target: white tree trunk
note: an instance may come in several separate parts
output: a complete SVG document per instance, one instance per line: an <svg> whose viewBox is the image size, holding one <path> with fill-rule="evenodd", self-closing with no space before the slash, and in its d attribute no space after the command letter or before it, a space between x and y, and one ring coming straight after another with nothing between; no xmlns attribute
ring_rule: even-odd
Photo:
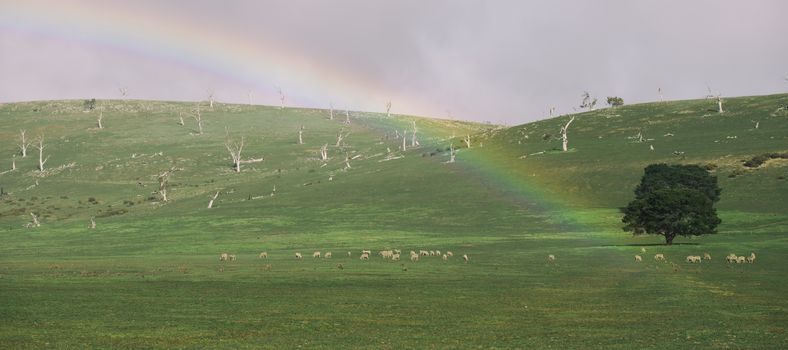
<svg viewBox="0 0 788 350"><path fill-rule="evenodd" d="M37 217L34 213L31 212L30 214L32 218L32 220L30 224L28 224L30 228L31 227L39 227L41 226L39 221Z"/></svg>
<svg viewBox="0 0 788 350"><path fill-rule="evenodd" d="M280 98L280 109L284 109L285 101L285 95L281 89L280 87L278 91Z"/></svg>
<svg viewBox="0 0 788 350"><path fill-rule="evenodd" d="M466 138L463 140L466 144L468 149L472 148L471 139L469 134L466 134Z"/></svg>
<svg viewBox="0 0 788 350"><path fill-rule="evenodd" d="M88 228L91 229L95 229L96 227L95 217L91 217L90 220L90 222Z"/></svg>
<svg viewBox="0 0 788 350"><path fill-rule="evenodd" d="M220 192L218 190L213 197L210 200L207 207L208 209L212 208L214 201L217 199Z"/></svg>
<svg viewBox="0 0 788 350"><path fill-rule="evenodd" d="M346 119L344 123L348 125L351 123L350 118L349 110L346 109Z"/></svg>
<svg viewBox="0 0 788 350"><path fill-rule="evenodd" d="M418 144L418 142L416 138L417 129L416 126L416 122L414 121L412 121L413 129L411 139L411 147L416 147Z"/></svg>
<svg viewBox="0 0 788 350"><path fill-rule="evenodd" d="M127 95L128 90L129 89L125 87L121 87L120 89L119 87L119 91L121 95L122 99L125 99Z"/></svg>
<svg viewBox="0 0 788 350"><path fill-rule="evenodd" d="M407 136L407 130L403 130L402 144L401 149L403 152L406 151L406 143L407 139L406 134Z"/></svg>
<svg viewBox="0 0 788 350"><path fill-rule="evenodd" d="M302 125L299 130L298 133L298 144L304 144L302 136L304 128L304 126Z"/></svg>
<svg viewBox="0 0 788 350"><path fill-rule="evenodd" d="M27 156L27 149L30 145L30 142L27 141L26 136L26 130L22 129L20 131L20 142L18 146L20 148L21 154L23 158Z"/></svg>
<svg viewBox="0 0 788 350"><path fill-rule="evenodd" d="M450 161L449 159L448 163L454 163L455 161L455 157L456 153L452 143L450 146Z"/></svg>
<svg viewBox="0 0 788 350"><path fill-rule="evenodd" d="M391 101L388 101L386 105L386 109L387 117L391 117L390 112L392 105Z"/></svg>
<svg viewBox="0 0 788 350"><path fill-rule="evenodd" d="M186 125L185 124L183 119L182 114L179 114L179 122L178 124L182 126Z"/></svg>
<svg viewBox="0 0 788 350"><path fill-rule="evenodd" d="M102 110L97 118L97 125L99 129L103 129L102 121L103 117L103 110Z"/></svg>
<svg viewBox="0 0 788 350"><path fill-rule="evenodd" d="M208 95L209 104L209 108L212 109L213 109L214 99L214 94L213 90L210 89L206 91Z"/></svg>
<svg viewBox="0 0 788 350"><path fill-rule="evenodd" d="M16 170L16 166L15 161L16 154L15 154L13 155L12 156L12 166L11 170L13 171Z"/></svg>
<svg viewBox="0 0 788 350"><path fill-rule="evenodd" d="M660 102L664 102L663 95L661 88L658 88L658 92L660 100Z"/></svg>
<svg viewBox="0 0 788 350"><path fill-rule="evenodd" d="M173 169L172 169L159 174L157 178L159 183L159 189L158 193L162 196L162 200L163 202L167 202L168 201L167 192L167 187L170 175L175 170Z"/></svg>
<svg viewBox="0 0 788 350"><path fill-rule="evenodd" d="M722 97L718 95L717 97L718 111L719 113L723 113L723 103L721 98Z"/></svg>
<svg viewBox="0 0 788 350"><path fill-rule="evenodd" d="M228 139L225 144L225 145L231 156L233 160L234 168L235 172L240 173L241 169L241 153L244 146L244 138L242 135L240 142L233 142Z"/></svg>
<svg viewBox="0 0 788 350"><path fill-rule="evenodd" d="M755 129L759 129L759 121L755 123Z"/></svg>
<svg viewBox="0 0 788 350"><path fill-rule="evenodd" d="M350 158L348 154L346 154L345 163L345 170L350 169L351 167L349 162Z"/></svg>
<svg viewBox="0 0 788 350"><path fill-rule="evenodd" d="M196 113L193 117L197 122L198 130L198 134L201 135L203 134L203 123L199 102L197 105Z"/></svg>
<svg viewBox="0 0 788 350"><path fill-rule="evenodd" d="M330 114L329 119L332 120L334 119L334 114L333 103L330 103L330 108L329 110Z"/></svg>
<svg viewBox="0 0 788 350"><path fill-rule="evenodd" d="M44 144L44 139L43 135L40 135L37 141L38 142L37 146L35 146L39 151L39 159L38 164L39 162L38 169L40 171L44 171L44 166L47 161L50 157L48 155L45 159L43 156L43 151L46 146Z"/></svg>
<svg viewBox="0 0 788 350"><path fill-rule="evenodd" d="M340 131L337 136L337 142L335 143L335 147L339 147L344 139L346 137L350 134L348 133L343 135L342 131Z"/></svg>
<svg viewBox="0 0 788 350"><path fill-rule="evenodd" d="M576 117L572 116L565 126L561 128L562 142L562 149L564 152L568 151L568 138L567 134L568 128L575 118Z"/></svg>
<svg viewBox="0 0 788 350"><path fill-rule="evenodd" d="M325 161L328 160L327 153L327 144L324 144L321 148L320 154L321 156L321 160Z"/></svg>

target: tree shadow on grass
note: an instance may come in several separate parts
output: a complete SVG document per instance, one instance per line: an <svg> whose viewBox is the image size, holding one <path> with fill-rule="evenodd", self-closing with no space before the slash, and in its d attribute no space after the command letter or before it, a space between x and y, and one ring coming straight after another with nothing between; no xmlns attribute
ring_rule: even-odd
<svg viewBox="0 0 788 350"><path fill-rule="evenodd" d="M630 244L619 244L599 245L602 247L634 247L655 246L665 247L669 246L662 243L654 243L642 244L632 243ZM673 243L672 246L695 246L700 245L700 243Z"/></svg>

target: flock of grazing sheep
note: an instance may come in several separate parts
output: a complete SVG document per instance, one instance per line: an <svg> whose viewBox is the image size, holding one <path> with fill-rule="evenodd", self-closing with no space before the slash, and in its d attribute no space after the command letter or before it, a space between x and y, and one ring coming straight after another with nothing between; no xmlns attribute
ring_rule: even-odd
<svg viewBox="0 0 788 350"><path fill-rule="evenodd" d="M418 253L414 251L410 251L410 260L414 262L419 261L420 257L440 257L443 261L447 261L454 256L453 251L447 251L443 253L439 250L420 250ZM379 256L386 260L399 261L401 256L401 250L397 249L396 249L378 251ZM315 258L331 259L333 256L332 252L321 253L320 251L316 251L311 255ZM227 253L221 253L219 257L219 261L236 261L236 255ZM362 260L369 260L372 253L370 250L362 250L359 259ZM257 258L264 259L268 259L268 252L264 251L259 254ZM303 259L303 255L299 252L295 252L294 256L297 259ZM467 254L463 254L462 258L465 263L469 263L469 258ZM352 258L352 252L348 251L347 256Z"/></svg>
<svg viewBox="0 0 788 350"><path fill-rule="evenodd" d="M735 263L739 264L744 263L754 263L756 259L756 255L753 251L749 256L738 256L733 253L729 254L726 258L726 262L731 263ZM704 260L712 260L711 254L704 252L702 257L698 255L690 255L686 257L685 261L688 263L700 263ZM663 253L658 253L654 255L654 261L667 261ZM635 255L635 262L642 262L642 255ZM641 252L644 253L646 252L646 248L641 248Z"/></svg>

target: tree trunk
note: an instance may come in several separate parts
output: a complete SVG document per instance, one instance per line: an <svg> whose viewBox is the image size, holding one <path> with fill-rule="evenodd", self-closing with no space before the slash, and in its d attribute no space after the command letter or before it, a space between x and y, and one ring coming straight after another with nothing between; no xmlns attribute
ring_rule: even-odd
<svg viewBox="0 0 788 350"><path fill-rule="evenodd" d="M722 100L720 96L717 97L718 109L719 113L723 113L723 105Z"/></svg>
<svg viewBox="0 0 788 350"><path fill-rule="evenodd" d="M665 233L666 245L672 245L672 243L677 234L673 233Z"/></svg>
<svg viewBox="0 0 788 350"><path fill-rule="evenodd" d="M207 207L208 209L212 208L214 202L217 198L219 194L219 191L217 191L214 196L213 196L209 202Z"/></svg>
<svg viewBox="0 0 788 350"><path fill-rule="evenodd" d="M21 131L20 129L20 142L19 147L21 151L21 154L23 158L27 156L27 148L30 144L26 139L26 130L22 129Z"/></svg>
<svg viewBox="0 0 788 350"><path fill-rule="evenodd" d="M402 151L406 151L406 144L407 136L406 138L407 132L407 130L403 130L402 147Z"/></svg>
<svg viewBox="0 0 788 350"><path fill-rule="evenodd" d="M562 149L564 152L568 151L568 138L567 134L568 128L573 121L574 121L575 117L573 116L561 130L562 140Z"/></svg>

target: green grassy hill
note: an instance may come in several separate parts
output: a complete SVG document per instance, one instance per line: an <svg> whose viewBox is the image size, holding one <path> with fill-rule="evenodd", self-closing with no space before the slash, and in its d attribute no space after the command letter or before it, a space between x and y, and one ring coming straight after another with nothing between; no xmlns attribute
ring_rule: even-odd
<svg viewBox="0 0 788 350"><path fill-rule="evenodd" d="M788 160L771 160L756 169L745 168L741 161L763 153L788 152L788 95L726 99L726 113L716 114L712 101L683 101L626 106L579 114L569 129L569 152L561 152L557 135L567 116L506 129L464 122L353 112L348 126L343 112L330 121L326 110L231 105L201 106L205 133L197 135L193 104L143 101L101 101L104 129L95 129L97 110L85 112L81 101L15 103L0 106L0 185L4 193L0 201L0 344L4 348L163 348L342 348L368 346L379 348L559 347L566 348L771 348L788 346L785 284L788 219ZM663 247L658 237L633 237L620 230L618 208L628 203L645 165L656 162L707 164L719 178L723 192L719 207L723 222L717 235L677 239L675 246ZM37 172L37 150L31 147L27 158L16 157L17 170L8 172L21 128L31 140L41 134L45 137L46 172ZM243 159L264 158L235 173L224 142L245 139ZM358 260L361 249L379 250L401 248L403 261ZM726 265L722 258L730 252L745 254L758 252L756 265ZM426 257L411 263L408 250L453 250L453 258ZM420 146L400 151L402 131L410 133L415 120ZM160 200L157 175L171 168L167 203ZM683 256L709 251L715 260L698 265L685 264ZM40 217L41 227L25 228L32 211ZM668 255L669 263L655 263L649 257L657 251ZM237 262L218 262L221 251L238 255ZM333 252L332 259L312 259L312 251ZM448 164L450 144L459 148L456 163ZM648 250L641 265L632 261L642 246ZM320 147L327 143L329 160L319 160ZM462 147L462 136L471 135L472 149ZM297 144L299 127L304 126L304 144ZM206 204L218 190L219 195L212 209ZM87 229L90 217L96 217L97 229ZM546 263L547 254L557 255L557 264ZM337 133L348 136L336 147ZM256 258L261 251L269 252L269 259ZM459 256L469 254L467 265Z"/></svg>

